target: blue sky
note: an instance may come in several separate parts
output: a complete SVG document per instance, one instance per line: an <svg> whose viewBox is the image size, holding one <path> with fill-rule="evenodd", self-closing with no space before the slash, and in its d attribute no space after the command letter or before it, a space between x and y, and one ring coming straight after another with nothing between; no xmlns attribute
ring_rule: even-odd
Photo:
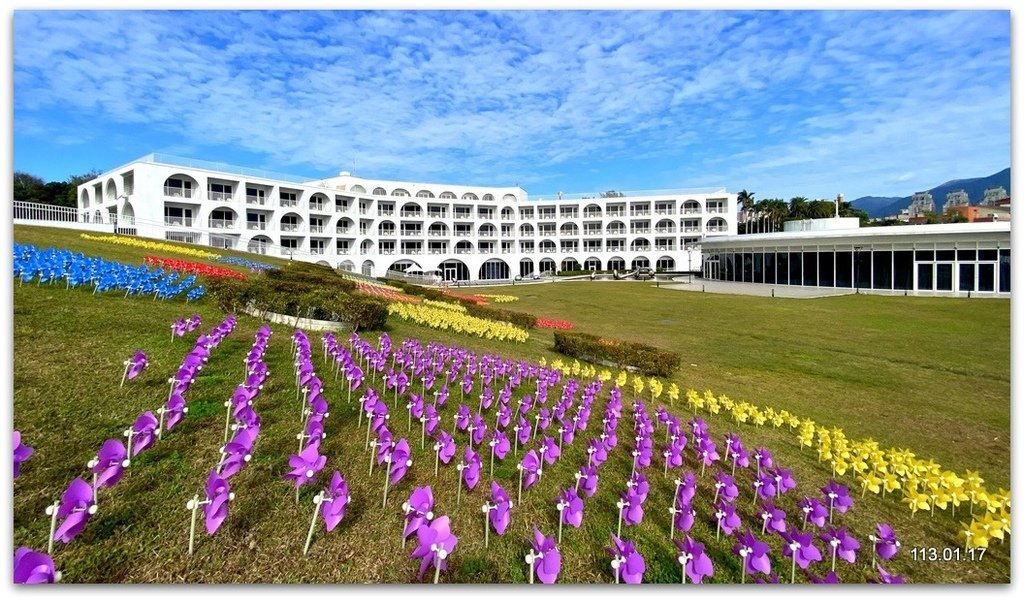
<svg viewBox="0 0 1024 601"><path fill-rule="evenodd" d="M228 12L22 11L14 12L14 169L54 180L93 169L106 170L153 151L319 178L346 170L365 177L488 185L522 185L531 194L719 186L753 191L757 197L903 195L957 178L987 175L1010 165L1010 15L1009 11L605 12Z"/></svg>

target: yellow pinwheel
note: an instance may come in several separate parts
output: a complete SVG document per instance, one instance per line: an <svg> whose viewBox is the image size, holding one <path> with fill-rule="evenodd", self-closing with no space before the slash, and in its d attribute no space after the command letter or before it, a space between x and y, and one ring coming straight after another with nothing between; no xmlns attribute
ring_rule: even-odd
<svg viewBox="0 0 1024 601"><path fill-rule="evenodd" d="M634 376L632 384L633 386L634 393L638 398L645 388L645 384L644 379L640 376Z"/></svg>
<svg viewBox="0 0 1024 601"><path fill-rule="evenodd" d="M598 379L602 382L606 382L611 380L612 376L610 370L606 369L602 369L598 374Z"/></svg>
<svg viewBox="0 0 1024 601"><path fill-rule="evenodd" d="M628 375L626 371L620 371L617 376L615 383L617 387L621 388L625 386L628 379Z"/></svg>
<svg viewBox="0 0 1024 601"><path fill-rule="evenodd" d="M989 538L986 528L979 522L974 520L968 525L960 521L959 539L964 540L966 549L984 548L988 548Z"/></svg>
<svg viewBox="0 0 1024 601"><path fill-rule="evenodd" d="M651 377L648 382L648 388L650 389L651 393L652 402L655 402L661 395L663 391L663 385L661 381L655 378Z"/></svg>

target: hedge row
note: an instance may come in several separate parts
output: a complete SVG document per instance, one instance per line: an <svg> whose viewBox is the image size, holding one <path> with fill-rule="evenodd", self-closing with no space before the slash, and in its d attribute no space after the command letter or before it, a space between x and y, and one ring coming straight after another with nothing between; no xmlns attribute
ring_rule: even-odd
<svg viewBox="0 0 1024 601"><path fill-rule="evenodd" d="M556 331L554 335L554 347L557 352L586 361L613 365L619 369L634 368L642 374L669 377L681 365L681 356L677 353L642 344L605 338L583 333Z"/></svg>
<svg viewBox="0 0 1024 601"><path fill-rule="evenodd" d="M347 322L355 329L379 330L384 327L387 317L387 303L373 297L346 293L354 290L354 284L335 275L289 266L281 270L271 270L263 274L252 276L243 281L225 278L213 279L207 284L208 291L221 310L228 312L239 312L248 308L307 318ZM303 274L312 273L312 281L303 281L299 279ZM339 280L351 286L338 285Z"/></svg>
<svg viewBox="0 0 1024 601"><path fill-rule="evenodd" d="M385 280L387 284L400 288L406 293L420 296L426 299L440 301L448 303L457 302L466 308L469 315L476 317L498 321L507 322L526 329L534 329L537 325L537 316L529 313L482 305L468 299L446 296L442 290L425 287L398 280Z"/></svg>

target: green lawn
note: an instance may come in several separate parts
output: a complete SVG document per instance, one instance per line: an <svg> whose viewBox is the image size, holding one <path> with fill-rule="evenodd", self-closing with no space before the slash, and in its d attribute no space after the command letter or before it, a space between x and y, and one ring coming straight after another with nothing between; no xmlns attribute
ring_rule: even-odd
<svg viewBox="0 0 1024 601"><path fill-rule="evenodd" d="M275 326L266 359L272 373L256 404L264 424L251 463L230 481L237 495L230 516L215 536L198 535L195 556L187 557L188 516L184 503L200 489L219 458L225 401L242 378L242 361L261 322L241 315L236 330L224 340L188 393L190 412L180 426L135 461L118 487L100 492L99 511L76 541L55 549L55 560L68 582L414 582L416 564L402 548L400 506L414 486L432 484L439 514L449 514L460 540L444 582L523 582L528 578L522 559L534 524L551 536L557 531L555 496L585 459L585 441L598 433L606 393L595 404L589 428L514 509L510 531L484 548L480 507L489 492L486 467L479 486L455 506L456 470L449 465L433 478L433 453L419 450L419 431L406 432L404 407L393 412L391 429L412 444L414 465L381 510L383 479L376 468L372 478L354 408L347 405L344 386L331 380L321 353L313 359L325 380L332 410L322 451L329 457L321 482L338 468L350 483L353 500L342 524L330 535L319 527L308 558L301 557L315 489L304 490L299 507L284 475L300 424L287 326ZM803 414L825 424L842 426L850 437L873 437L886 445L907 447L954 470L980 469L991 489L1009 484L1009 303L1004 301L866 297L796 300L693 294L653 288L645 284L582 282L494 289L522 297L508 307L572 321L582 331L653 343L685 354L678 384ZM155 410L167 396L167 380L195 339L169 341L170 322L198 310L206 332L224 317L211 302L153 301L54 286L14 285L14 426L36 451L14 484L14 544L45 550L48 520L43 511L84 468L104 439L117 436L142 410ZM1008 582L1010 543L992 545L983 561L949 564L914 561L908 552L912 546L956 547L957 522L946 512L912 518L896 497L857 496L854 510L838 518L865 544L877 521L891 522L905 548L888 567L915 582ZM628 442L633 417L624 416L619 425L620 443L602 469L598 494L587 500L582 529L563 533L561 582L612 582L604 548L616 523L614 503L629 473ZM656 461L646 474L652 485L643 523L623 530L647 558L646 582L677 582L678 570L668 532L668 512L673 486ZM782 505L792 517L798 496L815 493L832 475L808 450L800 451L792 431L733 424L723 416L705 416L717 441L734 430L749 448L766 444L796 476L800 487ZM450 343L518 358L554 357L551 332L535 331L527 344L514 345L443 333L393 320L388 326L395 343L407 336ZM695 506L699 516L691 534L706 543L716 567L714 582L738 582L739 564L730 552L732 538L715 539L709 473L701 482ZM17 227L15 241L68 247L125 261L141 259L149 251L82 241L74 232ZM121 364L137 347L148 351L152 363L138 380L119 388ZM841 580L861 583L872 574L867 554L854 566L839 562ZM495 478L515 497L517 474L512 456L495 467ZM770 537L778 573L788 581L789 565L781 560L779 537ZM747 489L738 504L745 523L756 523ZM458 393L445 408L443 426L450 430ZM688 449L686 469L698 470ZM319 352L319 335L309 335Z"/></svg>

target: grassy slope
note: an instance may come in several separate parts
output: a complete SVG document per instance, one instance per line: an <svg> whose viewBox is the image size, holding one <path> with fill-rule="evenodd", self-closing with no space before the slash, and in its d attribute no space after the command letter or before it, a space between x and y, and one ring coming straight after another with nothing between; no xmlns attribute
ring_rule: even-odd
<svg viewBox="0 0 1024 601"><path fill-rule="evenodd" d="M414 485L433 484L439 512L450 514L460 540L446 582L522 582L527 577L521 559L533 523L550 535L556 531L554 497L583 461L585 440L596 433L605 395L596 403L591 426L513 510L513 527L484 551L480 507L487 493L486 479L455 508L455 469L443 466L438 480L432 476L432 453L419 451L419 433L410 434L415 463L408 477L391 492L386 512L380 509L383 482L377 469L369 479L364 436L340 386L326 378L333 409L323 450L329 458L327 470L340 469L351 484L353 502L342 525L331 535L319 529L308 561L298 557L311 514L313 489L304 492L301 507L282 478L300 423L288 349L289 328L277 326L266 356L272 374L257 403L264 425L252 463L231 481L237 495L229 519L214 538L199 534L196 556L186 557L188 513L184 505L216 463L223 430L223 402L241 379L241 362L259 322L243 317L188 393L190 413L176 430L134 462L121 485L100 494L100 511L79 538L55 555L68 581L141 582L402 582L415 580L414 564L401 549L399 507ZM850 435L864 435L914 449L956 469L982 467L989 482L999 485L1008 473L1009 448L950 447L934 435L955 428L969 440L1009 436L1008 302L973 301L966 312L949 300L852 298L786 302L677 293L634 284L610 285L600 298L572 284L514 289L523 299L514 306L573 321L587 331L651 341L701 357L679 377L681 384L785 408L845 427ZM199 308L207 331L223 317L211 303L153 302L54 287L14 286L15 425L37 452L14 485L14 543L44 548L48 523L43 511L107 437L116 436L140 411L156 408L166 396L166 380L189 347L186 341L168 342L170 321ZM587 501L583 529L565 531L562 581L611 581L604 548L615 525L614 501L628 474L627 445L622 441L601 471L599 494ZM912 519L897 501L868 496L842 519L863 542L876 521L892 521L908 550L913 545L956 546L956 522L945 515ZM654 466L647 471L652 487L643 524L623 530L647 556L647 580L670 582L678 577L667 535L671 482ZM734 429L749 446L767 444L797 476L800 487L783 506L792 516L797 495L812 494L831 474L808 453L799 451L790 432L732 424L721 418L707 418L717 440ZM1009 577L1008 544L994 547L981 563L935 564L915 561L904 551L890 567L917 582L1006 582ZM523 346L506 345L395 323L391 336L441 340L530 359L548 351L551 333L539 333ZM730 539L716 542L709 519L710 475L701 480L694 537L707 543L716 565L716 581L736 582L738 565L729 552ZM945 351L942 335L908 327L894 333L900 312L880 301L894 301L894 308L912 305L916 315L962 337L958 348ZM153 362L139 379L119 390L121 360L143 347ZM827 330L787 329L778 321L782 306L803 323L829 323ZM495 476L514 497L516 472L511 457L495 468ZM745 332L727 332L742 310L764 316ZM864 581L870 562L838 567L843 580ZM855 405L891 408L888 418L855 409ZM921 350L919 362L905 361L896 347ZM393 413L392 430L405 433L403 410ZM969 368L981 356L988 378L977 378ZM51 243L112 255L68 239ZM745 522L752 521L748 491L740 503ZM446 406L444 424L450 428L456 401ZM24 231L18 228L14 239L39 243ZM631 417L620 420L620 437L632 427ZM897 403L913 408L918 418L897 410ZM971 403L949 402L959 390ZM859 352L839 352L859 340ZM129 259L135 249L114 246ZM929 435L924 420L940 424ZM837 367L819 368L824 357ZM321 354L313 360L326 373Z"/></svg>

